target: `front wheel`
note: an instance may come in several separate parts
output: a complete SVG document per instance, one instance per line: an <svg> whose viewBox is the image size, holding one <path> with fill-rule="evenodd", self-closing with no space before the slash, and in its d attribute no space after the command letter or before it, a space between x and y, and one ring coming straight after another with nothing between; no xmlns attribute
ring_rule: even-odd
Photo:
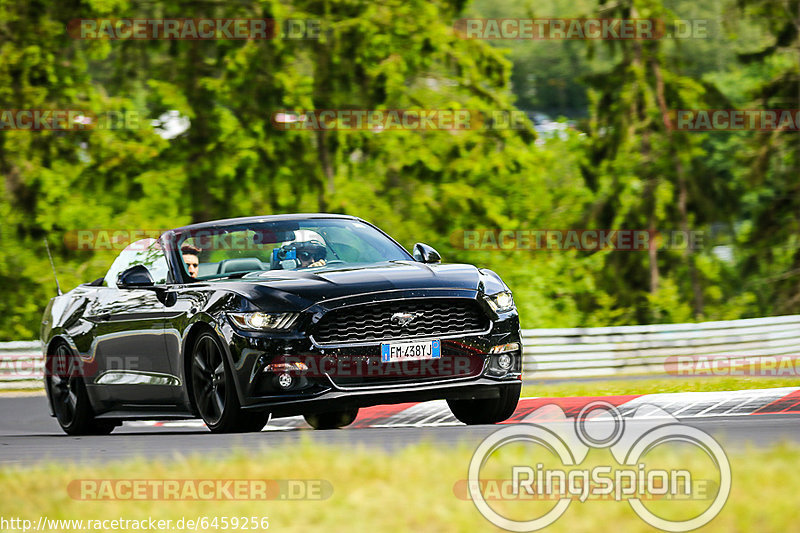
<svg viewBox="0 0 800 533"><path fill-rule="evenodd" d="M448 405L455 418L468 425L491 424L501 422L511 417L517 407L521 390L521 384L499 386L499 398L485 399L455 400L447 400Z"/></svg>
<svg viewBox="0 0 800 533"><path fill-rule="evenodd" d="M215 433L257 432L263 429L269 419L269 413L259 412L248 413L242 410L233 383L234 378L225 359L223 350L216 336L210 332L203 332L194 344L191 362L191 371L192 389L195 405L201 417L209 429Z"/></svg>
<svg viewBox="0 0 800 533"><path fill-rule="evenodd" d="M349 425L356 419L359 410L356 408L354 409L316 414L311 414L303 415L306 421L312 428L320 430L333 429L337 429Z"/></svg>
<svg viewBox="0 0 800 533"><path fill-rule="evenodd" d="M118 423L107 421L100 421L95 418L83 379L80 374L80 367L77 359L66 344L62 342L54 347L52 354L48 356L48 360L45 368L46 384L52 406L58 422L63 431L69 435L75 436L86 435L106 435L111 433Z"/></svg>

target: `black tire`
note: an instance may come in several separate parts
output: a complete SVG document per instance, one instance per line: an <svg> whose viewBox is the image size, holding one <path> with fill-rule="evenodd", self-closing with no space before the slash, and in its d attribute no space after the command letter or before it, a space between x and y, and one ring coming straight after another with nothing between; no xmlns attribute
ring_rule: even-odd
<svg viewBox="0 0 800 533"><path fill-rule="evenodd" d="M217 433L257 432L264 428L269 419L269 413L261 412L245 412L241 407L235 388L233 375L225 358L223 349L216 335L210 332L202 332L192 346L190 366L193 399L198 412L210 431Z"/></svg>
<svg viewBox="0 0 800 533"><path fill-rule="evenodd" d="M500 398L486 399L458 400L447 400L448 406L455 417L460 421L468 425L487 424L494 424L508 419L514 412L517 406L521 390L521 384L499 386Z"/></svg>
<svg viewBox="0 0 800 533"><path fill-rule="evenodd" d="M108 435L120 424L118 422L97 420L89 400L83 378L80 376L78 360L69 347L63 342L59 342L51 348L53 353L48 355L45 370L45 380L53 410L60 426L65 433L72 436L89 435Z"/></svg>
<svg viewBox="0 0 800 533"><path fill-rule="evenodd" d="M349 410L303 415L306 421L313 429L320 430L336 429L350 425L357 417L359 408Z"/></svg>

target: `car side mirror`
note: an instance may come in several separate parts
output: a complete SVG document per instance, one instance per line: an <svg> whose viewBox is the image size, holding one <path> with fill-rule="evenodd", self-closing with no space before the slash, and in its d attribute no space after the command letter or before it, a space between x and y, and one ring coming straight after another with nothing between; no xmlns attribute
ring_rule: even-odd
<svg viewBox="0 0 800 533"><path fill-rule="evenodd" d="M135 265L121 272L117 278L117 287L124 289L141 289L152 288L155 284L152 276L145 266L141 265Z"/></svg>
<svg viewBox="0 0 800 533"><path fill-rule="evenodd" d="M441 255L432 247L423 243L415 243L413 250L413 256L414 260L423 263L441 263Z"/></svg>

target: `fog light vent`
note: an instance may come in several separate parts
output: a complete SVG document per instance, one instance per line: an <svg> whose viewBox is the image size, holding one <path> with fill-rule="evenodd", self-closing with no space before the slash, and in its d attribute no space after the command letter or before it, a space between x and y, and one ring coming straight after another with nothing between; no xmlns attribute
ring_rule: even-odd
<svg viewBox="0 0 800 533"><path fill-rule="evenodd" d="M513 342L515 343L510 343L501 345L497 345L492 347L489 352L491 354L498 354L508 352L513 352L519 350L519 343Z"/></svg>
<svg viewBox="0 0 800 533"><path fill-rule="evenodd" d="M290 363L274 363L266 366L264 370L266 372L270 372L274 373L294 371L303 371L308 370L308 366L301 362L294 362Z"/></svg>

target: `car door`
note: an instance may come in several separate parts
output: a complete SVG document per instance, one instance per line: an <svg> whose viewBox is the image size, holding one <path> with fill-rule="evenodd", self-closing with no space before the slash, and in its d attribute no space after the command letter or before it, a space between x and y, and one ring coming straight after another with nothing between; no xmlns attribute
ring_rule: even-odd
<svg viewBox="0 0 800 533"><path fill-rule="evenodd" d="M94 323L92 354L96 373L93 383L95 397L110 407L132 405L172 405L179 394L180 381L167 355L165 336L165 324L170 313L158 291L152 289L130 288L119 288L116 281L119 273L135 265L145 265L157 285L164 285L167 277L167 262L158 242L152 239L145 239L131 244L118 257L104 279L104 285L98 292L98 297L87 318Z"/></svg>

